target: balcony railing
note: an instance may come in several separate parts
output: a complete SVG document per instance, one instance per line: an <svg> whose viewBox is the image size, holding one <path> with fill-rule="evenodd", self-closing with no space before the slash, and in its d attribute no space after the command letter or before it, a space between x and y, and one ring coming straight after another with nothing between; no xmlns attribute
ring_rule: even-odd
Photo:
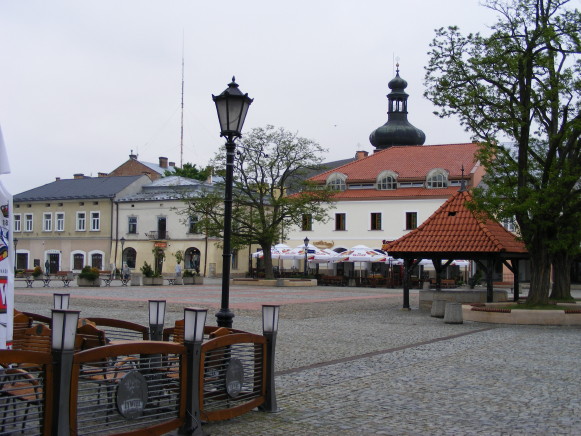
<svg viewBox="0 0 581 436"><path fill-rule="evenodd" d="M169 232L167 231L151 231L145 233L146 237L151 240L166 240L170 239Z"/></svg>

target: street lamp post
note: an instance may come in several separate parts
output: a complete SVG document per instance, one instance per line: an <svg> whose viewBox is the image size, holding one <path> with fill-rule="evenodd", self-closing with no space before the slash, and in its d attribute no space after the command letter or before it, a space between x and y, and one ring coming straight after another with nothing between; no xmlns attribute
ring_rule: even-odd
<svg viewBox="0 0 581 436"><path fill-rule="evenodd" d="M13 256L14 262L14 272L16 272L17 268L17 252L18 238L13 238L14 252L14 258Z"/></svg>
<svg viewBox="0 0 581 436"><path fill-rule="evenodd" d="M306 236L304 240L305 250L304 267L304 271L305 279L307 276L308 258L308 252L309 238L307 237Z"/></svg>
<svg viewBox="0 0 581 436"><path fill-rule="evenodd" d="M215 103L221 129L220 136L226 138L226 171L224 205L223 256L222 288L221 309L216 313L217 323L219 327L231 328L234 315L229 309L229 287L231 260L232 205L234 161L235 155L235 139L240 137L248 109L253 100L239 90L234 76L227 89L217 96L211 95Z"/></svg>

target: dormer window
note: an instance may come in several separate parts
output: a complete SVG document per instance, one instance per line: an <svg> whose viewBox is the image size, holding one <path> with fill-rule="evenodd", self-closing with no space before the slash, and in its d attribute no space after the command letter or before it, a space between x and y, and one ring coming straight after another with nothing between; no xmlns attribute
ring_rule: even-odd
<svg viewBox="0 0 581 436"><path fill-rule="evenodd" d="M427 188L435 189L440 188L446 188L448 185L448 174L446 170L440 169L434 169L429 172L427 177L426 184Z"/></svg>
<svg viewBox="0 0 581 436"><path fill-rule="evenodd" d="M377 181L377 190L393 190L397 189L397 174L391 171L384 171L379 174Z"/></svg>
<svg viewBox="0 0 581 436"><path fill-rule="evenodd" d="M345 181L347 177L346 175L339 173L335 173L330 176L329 177L326 182L327 186L332 190L343 191L346 189L346 183Z"/></svg>

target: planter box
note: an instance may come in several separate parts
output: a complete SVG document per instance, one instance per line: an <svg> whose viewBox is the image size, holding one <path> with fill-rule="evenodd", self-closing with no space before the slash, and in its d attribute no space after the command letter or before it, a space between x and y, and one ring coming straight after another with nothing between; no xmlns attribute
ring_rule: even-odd
<svg viewBox="0 0 581 436"><path fill-rule="evenodd" d="M84 278L77 277L77 285L80 287L99 287L101 286L101 282L100 278L93 280L91 280Z"/></svg>
<svg viewBox="0 0 581 436"><path fill-rule="evenodd" d="M204 283L204 278L200 276L195 276L197 277L184 277L182 278L184 286L185 285L200 285Z"/></svg>
<svg viewBox="0 0 581 436"><path fill-rule="evenodd" d="M163 284L163 277L143 277L143 285L146 286L162 286Z"/></svg>

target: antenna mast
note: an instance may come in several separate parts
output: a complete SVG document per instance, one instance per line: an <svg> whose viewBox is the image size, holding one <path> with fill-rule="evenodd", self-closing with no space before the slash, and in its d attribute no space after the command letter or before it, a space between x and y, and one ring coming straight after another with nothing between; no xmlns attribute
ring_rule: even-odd
<svg viewBox="0 0 581 436"><path fill-rule="evenodd" d="M182 72L181 95L181 125L180 148L180 167L183 168L183 125L184 103L184 37L182 33Z"/></svg>

